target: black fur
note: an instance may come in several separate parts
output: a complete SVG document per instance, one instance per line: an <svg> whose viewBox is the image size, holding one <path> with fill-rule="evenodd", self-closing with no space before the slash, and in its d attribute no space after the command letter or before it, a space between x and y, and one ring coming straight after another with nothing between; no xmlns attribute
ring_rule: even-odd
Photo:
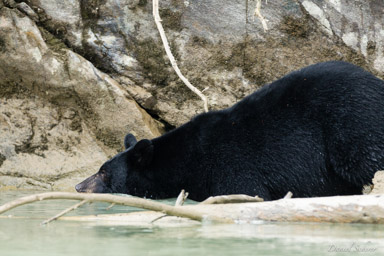
<svg viewBox="0 0 384 256"><path fill-rule="evenodd" d="M104 176L96 174L77 186L77 191L125 193L153 198L165 198L177 196L183 188L190 193L190 199L203 200L210 196L225 194L239 194L258 195L266 200L280 199L290 190L295 197L305 197L360 194L363 186L370 183L376 171L384 168L384 82L359 67L343 62L326 62L310 66L290 74L260 89L228 109L201 114L182 126L160 137L128 146L127 150L119 154L104 164L100 170ZM92 186L102 178L104 185ZM131 134L126 141L133 141Z"/></svg>

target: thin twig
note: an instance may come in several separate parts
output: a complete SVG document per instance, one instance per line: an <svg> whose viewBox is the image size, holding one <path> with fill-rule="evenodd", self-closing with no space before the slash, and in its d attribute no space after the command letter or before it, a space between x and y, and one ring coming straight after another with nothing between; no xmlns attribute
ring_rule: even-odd
<svg viewBox="0 0 384 256"><path fill-rule="evenodd" d="M177 198L176 203L175 201L175 206L182 206L187 198L189 194L187 191L186 193L184 189L182 189L178 197Z"/></svg>
<svg viewBox="0 0 384 256"><path fill-rule="evenodd" d="M70 207L63 211L51 218L42 222L41 224L44 225L49 223L55 220L71 211L76 209L89 201L85 200L84 200Z"/></svg>
<svg viewBox="0 0 384 256"><path fill-rule="evenodd" d="M112 203L156 211L164 213L168 215L182 217L200 221L207 220L214 222L225 223L233 223L233 219L224 218L213 215L208 215L182 207L177 207L145 199L133 197L126 197L108 194L77 193L63 192L50 192L48 193L44 193L27 196L12 201L0 206L0 214L22 205L32 203L37 201L46 200L68 199L71 200L86 200L90 202L103 202Z"/></svg>
<svg viewBox="0 0 384 256"><path fill-rule="evenodd" d="M187 87L201 98L204 103L204 111L208 113L208 100L206 96L198 89L191 84L184 76L181 72L172 53L170 49L169 44L164 31L163 27L161 23L161 19L159 13L159 5L158 0L153 0L153 14L155 22L160 34L166 53L170 61L172 66L179 77L184 83Z"/></svg>
<svg viewBox="0 0 384 256"><path fill-rule="evenodd" d="M165 214L163 215L162 215L156 218L149 223L152 224L157 221L165 217L170 216L166 214Z"/></svg>
<svg viewBox="0 0 384 256"><path fill-rule="evenodd" d="M262 24L264 31L265 33L268 29L267 23L264 17L262 16L261 11L261 0L257 0L256 7L254 13L255 16L258 17L258 18Z"/></svg>
<svg viewBox="0 0 384 256"><path fill-rule="evenodd" d="M254 197L246 195L240 194L236 194L232 195L226 195L210 197L199 204L219 204L238 203L257 202L261 202L265 201L261 198L257 196Z"/></svg>
<svg viewBox="0 0 384 256"><path fill-rule="evenodd" d="M284 197L283 199L291 199L293 195L294 194L290 191L288 191L288 192Z"/></svg>
<svg viewBox="0 0 384 256"><path fill-rule="evenodd" d="M109 205L106 209L107 210L111 209L111 208L117 204L113 203Z"/></svg>
<svg viewBox="0 0 384 256"><path fill-rule="evenodd" d="M184 189L182 189L175 203L176 208L178 206L182 206L187 198L189 194L187 191L186 193ZM150 222L152 224L157 221L167 216L170 216L166 214L163 215L156 218Z"/></svg>

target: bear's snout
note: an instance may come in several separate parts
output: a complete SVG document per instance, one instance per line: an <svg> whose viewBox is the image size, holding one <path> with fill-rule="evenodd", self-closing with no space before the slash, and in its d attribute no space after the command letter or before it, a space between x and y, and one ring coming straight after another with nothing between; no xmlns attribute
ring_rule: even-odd
<svg viewBox="0 0 384 256"><path fill-rule="evenodd" d="M86 193L93 193L95 189L99 179L98 180L97 174L95 174L88 178L83 181L75 186L75 188L77 192Z"/></svg>
<svg viewBox="0 0 384 256"><path fill-rule="evenodd" d="M111 191L106 185L103 180L101 175L102 174L96 173L75 186L75 188L77 192L86 193L110 193Z"/></svg>
<svg viewBox="0 0 384 256"><path fill-rule="evenodd" d="M85 192L83 189L82 185L80 184L82 183L80 183L76 185L75 188L77 192Z"/></svg>

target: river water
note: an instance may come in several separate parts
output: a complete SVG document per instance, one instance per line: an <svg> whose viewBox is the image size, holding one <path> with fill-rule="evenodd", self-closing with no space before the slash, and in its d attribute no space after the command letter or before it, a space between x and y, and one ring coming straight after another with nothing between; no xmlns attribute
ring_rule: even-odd
<svg viewBox="0 0 384 256"><path fill-rule="evenodd" d="M74 201L51 200L22 206L12 210L0 216L0 256L31 256L35 255L44 256L64 255L68 256L79 255L85 256L112 255L175 255L179 256L190 255L221 255L303 255L307 256L326 255L384 255L384 225L356 224L279 223L271 222L265 222L253 224L202 224L185 227L164 227L150 226L136 227L110 223L70 221L59 220L43 226L41 222L75 203ZM114 213L132 211L137 209L121 206L114 206L111 210L106 210L108 204L96 203L85 205L68 215L80 215ZM6 202L31 193L23 191L0 191L0 205ZM172 203L176 200L167 200L161 202Z"/></svg>

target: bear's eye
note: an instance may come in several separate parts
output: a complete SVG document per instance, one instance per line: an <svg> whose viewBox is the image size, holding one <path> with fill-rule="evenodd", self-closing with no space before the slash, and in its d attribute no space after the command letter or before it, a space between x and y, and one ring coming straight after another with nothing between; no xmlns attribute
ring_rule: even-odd
<svg viewBox="0 0 384 256"><path fill-rule="evenodd" d="M108 175L108 173L105 169L101 169L98 174L99 174L100 179L105 183L108 183L110 180L110 175Z"/></svg>

